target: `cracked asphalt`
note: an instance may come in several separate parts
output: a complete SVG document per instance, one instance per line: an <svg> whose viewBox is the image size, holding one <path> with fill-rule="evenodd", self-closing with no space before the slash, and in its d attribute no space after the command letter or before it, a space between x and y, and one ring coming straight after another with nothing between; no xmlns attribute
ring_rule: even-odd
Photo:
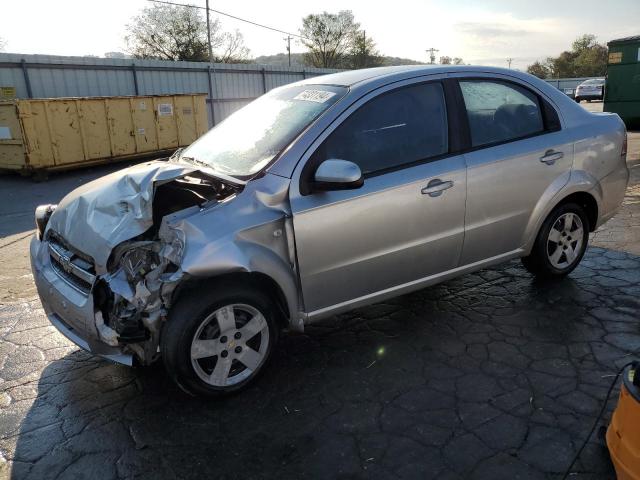
<svg viewBox="0 0 640 480"><path fill-rule="evenodd" d="M33 204L56 200L68 189L115 167L58 175L45 184L32 184L16 177L0 177L3 200L0 204L0 260L4 268L0 283L0 477L16 479L330 478L559 479L590 429L615 371L640 352L640 168L634 168L622 211L596 233L581 265L566 280L551 282L536 282L516 261L333 318L298 335L284 335L270 366L254 387L241 394L218 401L195 399L178 390L167 378L161 366L135 370L96 359L72 345L49 324L34 293L26 253ZM576 479L609 479L615 476L602 440L594 435L574 469ZM640 134L632 134L628 162L639 163ZM605 426L615 400L601 424Z"/></svg>

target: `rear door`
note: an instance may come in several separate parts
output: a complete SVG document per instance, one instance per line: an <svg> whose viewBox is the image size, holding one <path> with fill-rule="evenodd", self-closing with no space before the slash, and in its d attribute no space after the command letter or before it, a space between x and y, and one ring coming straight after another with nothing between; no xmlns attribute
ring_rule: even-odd
<svg viewBox="0 0 640 480"><path fill-rule="evenodd" d="M547 100L523 84L495 78L458 78L469 131L468 140L470 149L465 155L467 166L467 201L464 245L461 260L461 266L518 251L525 243L525 232L536 207L549 200L547 196L555 192L568 181L573 159L573 145L567 133L562 130L557 112Z"/></svg>
<svg viewBox="0 0 640 480"><path fill-rule="evenodd" d="M318 139L309 158L301 162L293 176L291 199L297 254L306 311L313 314L332 307L369 299L457 266L463 242L466 187L466 169L462 155L451 153L444 90L440 81L403 86L378 95L345 113L333 131ZM365 176L364 185L358 189L323 192L305 192L305 183L321 161L332 158L348 160L359 165Z"/></svg>

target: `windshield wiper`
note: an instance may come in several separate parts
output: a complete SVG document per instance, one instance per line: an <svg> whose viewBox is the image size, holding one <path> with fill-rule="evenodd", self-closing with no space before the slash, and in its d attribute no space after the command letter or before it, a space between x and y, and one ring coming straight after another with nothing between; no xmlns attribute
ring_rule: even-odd
<svg viewBox="0 0 640 480"><path fill-rule="evenodd" d="M177 159L182 160L183 160L189 163L205 167L215 171L215 169L208 163L191 156L182 156Z"/></svg>
<svg viewBox="0 0 640 480"><path fill-rule="evenodd" d="M187 163L191 163L191 164L204 167L212 172L214 176L223 180L238 185L242 185L246 184L246 181L239 179L221 172L208 163L193 157L189 156L182 156L177 158L178 162L183 160Z"/></svg>

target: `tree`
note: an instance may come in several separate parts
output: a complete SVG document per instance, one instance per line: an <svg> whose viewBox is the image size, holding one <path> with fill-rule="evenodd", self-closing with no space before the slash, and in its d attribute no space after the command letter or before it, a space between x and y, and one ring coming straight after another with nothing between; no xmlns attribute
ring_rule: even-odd
<svg viewBox="0 0 640 480"><path fill-rule="evenodd" d="M440 64L445 65L449 65L453 62L452 61L451 57L447 56L441 56L439 62L440 60Z"/></svg>
<svg viewBox="0 0 640 480"><path fill-rule="evenodd" d="M547 65L537 61L535 63L527 67L527 72L539 78L544 79L550 77L550 69Z"/></svg>
<svg viewBox="0 0 640 480"><path fill-rule="evenodd" d="M595 45L597 45L596 36L592 34L583 34L582 36L577 38L572 44L572 52L579 54L591 48Z"/></svg>
<svg viewBox="0 0 640 480"><path fill-rule="evenodd" d="M220 53L215 61L223 63L247 63L249 60L249 56L250 50L244 45L244 38L241 32L236 29L233 33L225 32L221 34L220 43Z"/></svg>
<svg viewBox="0 0 640 480"><path fill-rule="evenodd" d="M462 58L458 57L454 57L452 60L452 64L455 65L464 65L464 62Z"/></svg>
<svg viewBox="0 0 640 480"><path fill-rule="evenodd" d="M348 54L345 59L344 66L347 68L357 69L381 66L383 62L383 58L382 57L376 48L376 43L371 37L367 37L365 31L359 31L354 34Z"/></svg>
<svg viewBox="0 0 640 480"><path fill-rule="evenodd" d="M608 51L607 47L596 42L594 36L594 41L586 48L580 49L577 56L574 61L574 75L579 77L592 76L603 76L606 74L608 59ZM574 42L574 51L576 50L576 46Z"/></svg>
<svg viewBox="0 0 640 480"><path fill-rule="evenodd" d="M302 43L309 49L305 54L305 63L317 67L338 68L353 45L359 29L359 24L355 22L352 12L344 9L336 14L325 12L321 14L310 14L302 19L302 28L298 30L303 38Z"/></svg>
<svg viewBox="0 0 640 480"><path fill-rule="evenodd" d="M213 58L209 60L206 22L197 9L185 7L158 4L144 8L141 13L133 18L131 23L126 26L128 33L125 37L129 52L136 58L146 58L179 61L211 61L232 63L246 61L249 51L244 45L243 36L237 31L233 33L223 32L218 20L211 22L211 41L214 52Z"/></svg>
<svg viewBox="0 0 640 480"><path fill-rule="evenodd" d="M563 52L557 57L548 57L544 63L537 61L533 64L527 67L528 72L542 78L554 77L557 78L599 76L603 76L606 72L607 58L608 52L607 47L597 42L595 36L591 34L585 34L575 40L572 44L572 50Z"/></svg>
<svg viewBox="0 0 640 480"><path fill-rule="evenodd" d="M3 51L5 46L6 46L6 42L1 36L0 39L0 51Z"/></svg>

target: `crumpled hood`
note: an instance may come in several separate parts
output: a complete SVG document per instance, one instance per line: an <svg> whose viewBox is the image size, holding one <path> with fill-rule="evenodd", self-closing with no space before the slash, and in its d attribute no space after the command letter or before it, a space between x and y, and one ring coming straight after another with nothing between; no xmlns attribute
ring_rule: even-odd
<svg viewBox="0 0 640 480"><path fill-rule="evenodd" d="M48 222L47 228L56 232L71 245L94 259L97 272L105 272L108 259L112 249L117 245L142 233L152 226L153 220L152 203L155 185L164 183L184 176L198 169L190 166L163 161L153 161L118 171L88 183L76 189L63 198Z"/></svg>

